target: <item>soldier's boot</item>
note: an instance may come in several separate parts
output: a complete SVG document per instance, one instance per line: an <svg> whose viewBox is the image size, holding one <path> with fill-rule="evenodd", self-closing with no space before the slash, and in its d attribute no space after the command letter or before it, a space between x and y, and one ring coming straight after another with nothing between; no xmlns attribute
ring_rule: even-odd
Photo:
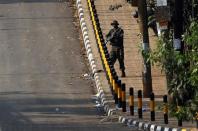
<svg viewBox="0 0 198 131"><path fill-rule="evenodd" d="M126 77L125 71L123 69L122 72L121 77Z"/></svg>

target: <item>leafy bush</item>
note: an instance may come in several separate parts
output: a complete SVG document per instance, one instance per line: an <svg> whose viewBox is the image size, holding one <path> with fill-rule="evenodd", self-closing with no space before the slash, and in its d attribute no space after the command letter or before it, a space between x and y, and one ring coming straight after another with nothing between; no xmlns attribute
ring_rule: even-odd
<svg viewBox="0 0 198 131"><path fill-rule="evenodd" d="M172 33L170 32L164 32L160 38L159 38L156 49L152 50L153 51L146 52L142 51L143 56L149 61L153 64L156 64L161 67L162 71L164 71L166 75L167 78L168 92L171 98L170 106L170 110L171 114L179 119L187 120L194 119L195 119L195 115L198 110L198 22L194 21L193 21L188 29L184 35L183 40L185 46L183 54L179 51L175 51L173 47L173 42Z"/></svg>

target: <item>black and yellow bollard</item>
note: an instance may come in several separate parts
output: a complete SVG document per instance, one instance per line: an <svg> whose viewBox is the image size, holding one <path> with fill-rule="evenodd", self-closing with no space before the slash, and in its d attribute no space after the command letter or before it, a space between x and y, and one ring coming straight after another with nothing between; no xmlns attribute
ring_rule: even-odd
<svg viewBox="0 0 198 131"><path fill-rule="evenodd" d="M110 57L109 59L109 54L105 54L105 56L107 60L107 64L110 66L112 65L111 62L112 64ZM111 68L112 67L110 67L110 68Z"/></svg>
<svg viewBox="0 0 198 131"><path fill-rule="evenodd" d="M106 46L104 45L103 44L103 48L106 59L107 59L106 55L108 54L108 50Z"/></svg>
<svg viewBox="0 0 198 131"><path fill-rule="evenodd" d="M97 25L98 33L100 40L105 38L103 38L102 30L100 26L100 22L98 21ZM103 45L104 45L104 44L103 43Z"/></svg>
<svg viewBox="0 0 198 131"><path fill-rule="evenodd" d="M100 22L100 21L98 17L98 16L97 12L96 14L94 14L96 25L97 25L98 35L100 35L99 32L100 29L101 31Z"/></svg>
<svg viewBox="0 0 198 131"><path fill-rule="evenodd" d="M103 48L106 47L107 47L105 43L105 40L103 36L103 32L99 30L99 35L101 35L100 39L101 41L101 45L102 43Z"/></svg>
<svg viewBox="0 0 198 131"><path fill-rule="evenodd" d="M198 110L195 114L195 118L194 116L196 124L196 126L197 130L198 128Z"/></svg>
<svg viewBox="0 0 198 131"><path fill-rule="evenodd" d="M168 124L168 106L167 95L164 95L163 98L164 108L163 106L164 118L164 123L167 124Z"/></svg>
<svg viewBox="0 0 198 131"><path fill-rule="evenodd" d="M111 64L111 59L110 59L108 51L104 51L105 59L106 57L107 65L110 66Z"/></svg>
<svg viewBox="0 0 198 131"><path fill-rule="evenodd" d="M104 40L102 32L100 27L98 27L98 32L100 40L102 43L104 43ZM104 47L105 44L103 44L103 46ZM107 46L105 46L105 47L106 47ZM102 42L102 41L103 41L103 42Z"/></svg>
<svg viewBox="0 0 198 131"><path fill-rule="evenodd" d="M113 95L115 102L115 104L118 104L118 99L117 90L117 86L118 76L116 76L118 75L114 76L113 85Z"/></svg>
<svg viewBox="0 0 198 131"><path fill-rule="evenodd" d="M95 5L95 0L90 0L91 4L94 5Z"/></svg>
<svg viewBox="0 0 198 131"><path fill-rule="evenodd" d="M108 51L106 47L103 47L104 53L104 54L107 60L106 54L107 56L108 52Z"/></svg>
<svg viewBox="0 0 198 131"><path fill-rule="evenodd" d="M112 86L110 86L111 88L111 92L114 97L115 89L115 79L113 77L112 82Z"/></svg>
<svg viewBox="0 0 198 131"><path fill-rule="evenodd" d="M134 91L132 87L129 89L129 96L130 94L129 99L129 103L130 111L130 115L132 115L133 117L134 113Z"/></svg>
<svg viewBox="0 0 198 131"><path fill-rule="evenodd" d="M178 126L181 127L182 127L183 123L183 122L182 118L179 118L178 121ZM178 104L177 109L178 111L182 110L179 108L181 108Z"/></svg>
<svg viewBox="0 0 198 131"><path fill-rule="evenodd" d="M102 37L101 40L102 45L105 45L106 48L104 37Z"/></svg>
<svg viewBox="0 0 198 131"><path fill-rule="evenodd" d="M121 86L122 92L122 98L121 96L122 102L122 112L126 112L126 86L124 82Z"/></svg>
<svg viewBox="0 0 198 131"><path fill-rule="evenodd" d="M97 27L97 31L100 27L100 25L98 15L97 13L94 13L94 16Z"/></svg>
<svg viewBox="0 0 198 131"><path fill-rule="evenodd" d="M178 119L178 126L181 127L182 127L183 123L182 125L182 119Z"/></svg>
<svg viewBox="0 0 198 131"><path fill-rule="evenodd" d="M91 2L91 6L94 10L95 9L95 5L94 0L89 1Z"/></svg>
<svg viewBox="0 0 198 131"><path fill-rule="evenodd" d="M96 8L94 2L91 1L91 4L92 10L95 10ZM94 12L95 11L93 11L93 12Z"/></svg>
<svg viewBox="0 0 198 131"><path fill-rule="evenodd" d="M106 59L108 60L108 64L111 72L115 72L115 70L113 66L113 65L110 64L111 62L110 58Z"/></svg>
<svg viewBox="0 0 198 131"><path fill-rule="evenodd" d="M108 63L106 64L108 64L110 68L114 69L113 64L112 66L112 61L109 56L109 54L107 54L105 55ZM110 67L111 66L113 67Z"/></svg>
<svg viewBox="0 0 198 131"><path fill-rule="evenodd" d="M115 72L108 71L108 73L109 73L110 77L109 77L110 89L111 89L112 95L114 94L114 81L115 81L114 77L116 74ZM111 68L111 67L110 67ZM111 70L111 69L110 70Z"/></svg>
<svg viewBox="0 0 198 131"><path fill-rule="evenodd" d="M142 91L140 90L138 90L138 116L139 118L143 118L142 111Z"/></svg>
<svg viewBox="0 0 198 131"><path fill-rule="evenodd" d="M122 106L122 97L121 84L121 80L118 80L117 85L118 83L118 90L117 88L118 96L118 108L121 108Z"/></svg>
<svg viewBox="0 0 198 131"><path fill-rule="evenodd" d="M94 14L97 14L97 9L96 11L95 5L92 5L92 9L93 15L94 17Z"/></svg>
<svg viewBox="0 0 198 131"><path fill-rule="evenodd" d="M151 93L150 98L150 109L151 117L151 121L155 121L155 106L154 93Z"/></svg>

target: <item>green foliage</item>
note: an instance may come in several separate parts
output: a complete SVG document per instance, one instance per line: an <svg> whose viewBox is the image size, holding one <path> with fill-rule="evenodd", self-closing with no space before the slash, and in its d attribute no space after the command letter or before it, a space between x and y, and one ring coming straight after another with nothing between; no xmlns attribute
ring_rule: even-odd
<svg viewBox="0 0 198 131"><path fill-rule="evenodd" d="M198 74L198 23L196 22L192 22L191 26L189 27L189 31L185 33L184 40L186 42L187 46L191 48L187 53L188 57L191 61L190 74L191 72L190 76L191 84L194 85L198 85L198 76L197 78Z"/></svg>
<svg viewBox="0 0 198 131"><path fill-rule="evenodd" d="M190 26L188 31L184 34L184 40L187 46L190 48L186 54L187 55L189 60L190 60L190 64L189 73L190 74L189 78L189 82L192 86L194 92L193 94L193 98L190 103L190 109L189 109L191 113L191 117L192 119L194 115L195 117L196 112L198 112L198 23L197 21L193 21Z"/></svg>
<svg viewBox="0 0 198 131"><path fill-rule="evenodd" d="M196 111L197 113L198 111L198 22L193 21L195 22L192 22L189 28L184 35L183 40L185 44L185 48L184 53L180 53L179 51L175 51L173 47L172 35L171 32L166 32L159 38L156 49L152 50L153 51L145 52L143 51L142 55L153 65L155 64L161 67L162 71L164 71L167 77L168 92L172 99L171 103L170 104L170 111L172 115L177 117L178 119L189 120L195 118Z"/></svg>
<svg viewBox="0 0 198 131"><path fill-rule="evenodd" d="M174 106L172 103L171 107L172 111L171 110L171 115L175 116L176 117L180 120L188 120L189 119L188 114L187 108L184 106Z"/></svg>

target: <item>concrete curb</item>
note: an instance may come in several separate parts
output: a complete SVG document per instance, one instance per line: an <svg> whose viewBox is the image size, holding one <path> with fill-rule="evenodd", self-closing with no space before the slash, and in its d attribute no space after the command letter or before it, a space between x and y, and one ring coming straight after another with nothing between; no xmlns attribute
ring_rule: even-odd
<svg viewBox="0 0 198 131"><path fill-rule="evenodd" d="M190 131L190 129L186 129L180 128L182 129L178 128L171 128L169 127L156 125L148 122L144 122L131 119L128 119L122 116L119 116L119 122L120 122L129 126L130 127L136 127L140 130L149 131Z"/></svg>
<svg viewBox="0 0 198 131"><path fill-rule="evenodd" d="M104 110L107 114L109 116L113 114L113 109L110 109L109 104L108 106L108 101L106 100L104 90L102 88L99 75L97 72L97 66L96 66L94 57L92 52L91 45L88 34L88 31L84 17L84 13L83 8L81 2L81 0L76 0L76 5L78 10L78 14L80 22L80 24L83 36L84 44L88 58L90 66L92 70L93 75L94 73L94 78L97 89L97 96L100 100L100 104L103 106Z"/></svg>
<svg viewBox="0 0 198 131"><path fill-rule="evenodd" d="M100 100L100 104L103 106L104 110L107 114L109 116L116 114L116 112L113 108L112 110L108 104L108 101L106 100L104 91L102 88L102 84L101 84L99 75L97 72L97 66L96 66L94 57L92 52L91 45L88 34L88 31L85 20L84 15L83 6L82 8L81 0L76 0L76 5L78 10L78 14L80 22L81 30L83 35L84 45L86 49L86 51L91 69L92 69L92 73L94 74L94 78L97 89L97 96ZM152 131L191 131L186 129L172 128L160 126L146 122L143 122L131 119L128 119L122 116L119 116L118 119L119 122L127 125L130 127L135 127L139 129L139 130Z"/></svg>

